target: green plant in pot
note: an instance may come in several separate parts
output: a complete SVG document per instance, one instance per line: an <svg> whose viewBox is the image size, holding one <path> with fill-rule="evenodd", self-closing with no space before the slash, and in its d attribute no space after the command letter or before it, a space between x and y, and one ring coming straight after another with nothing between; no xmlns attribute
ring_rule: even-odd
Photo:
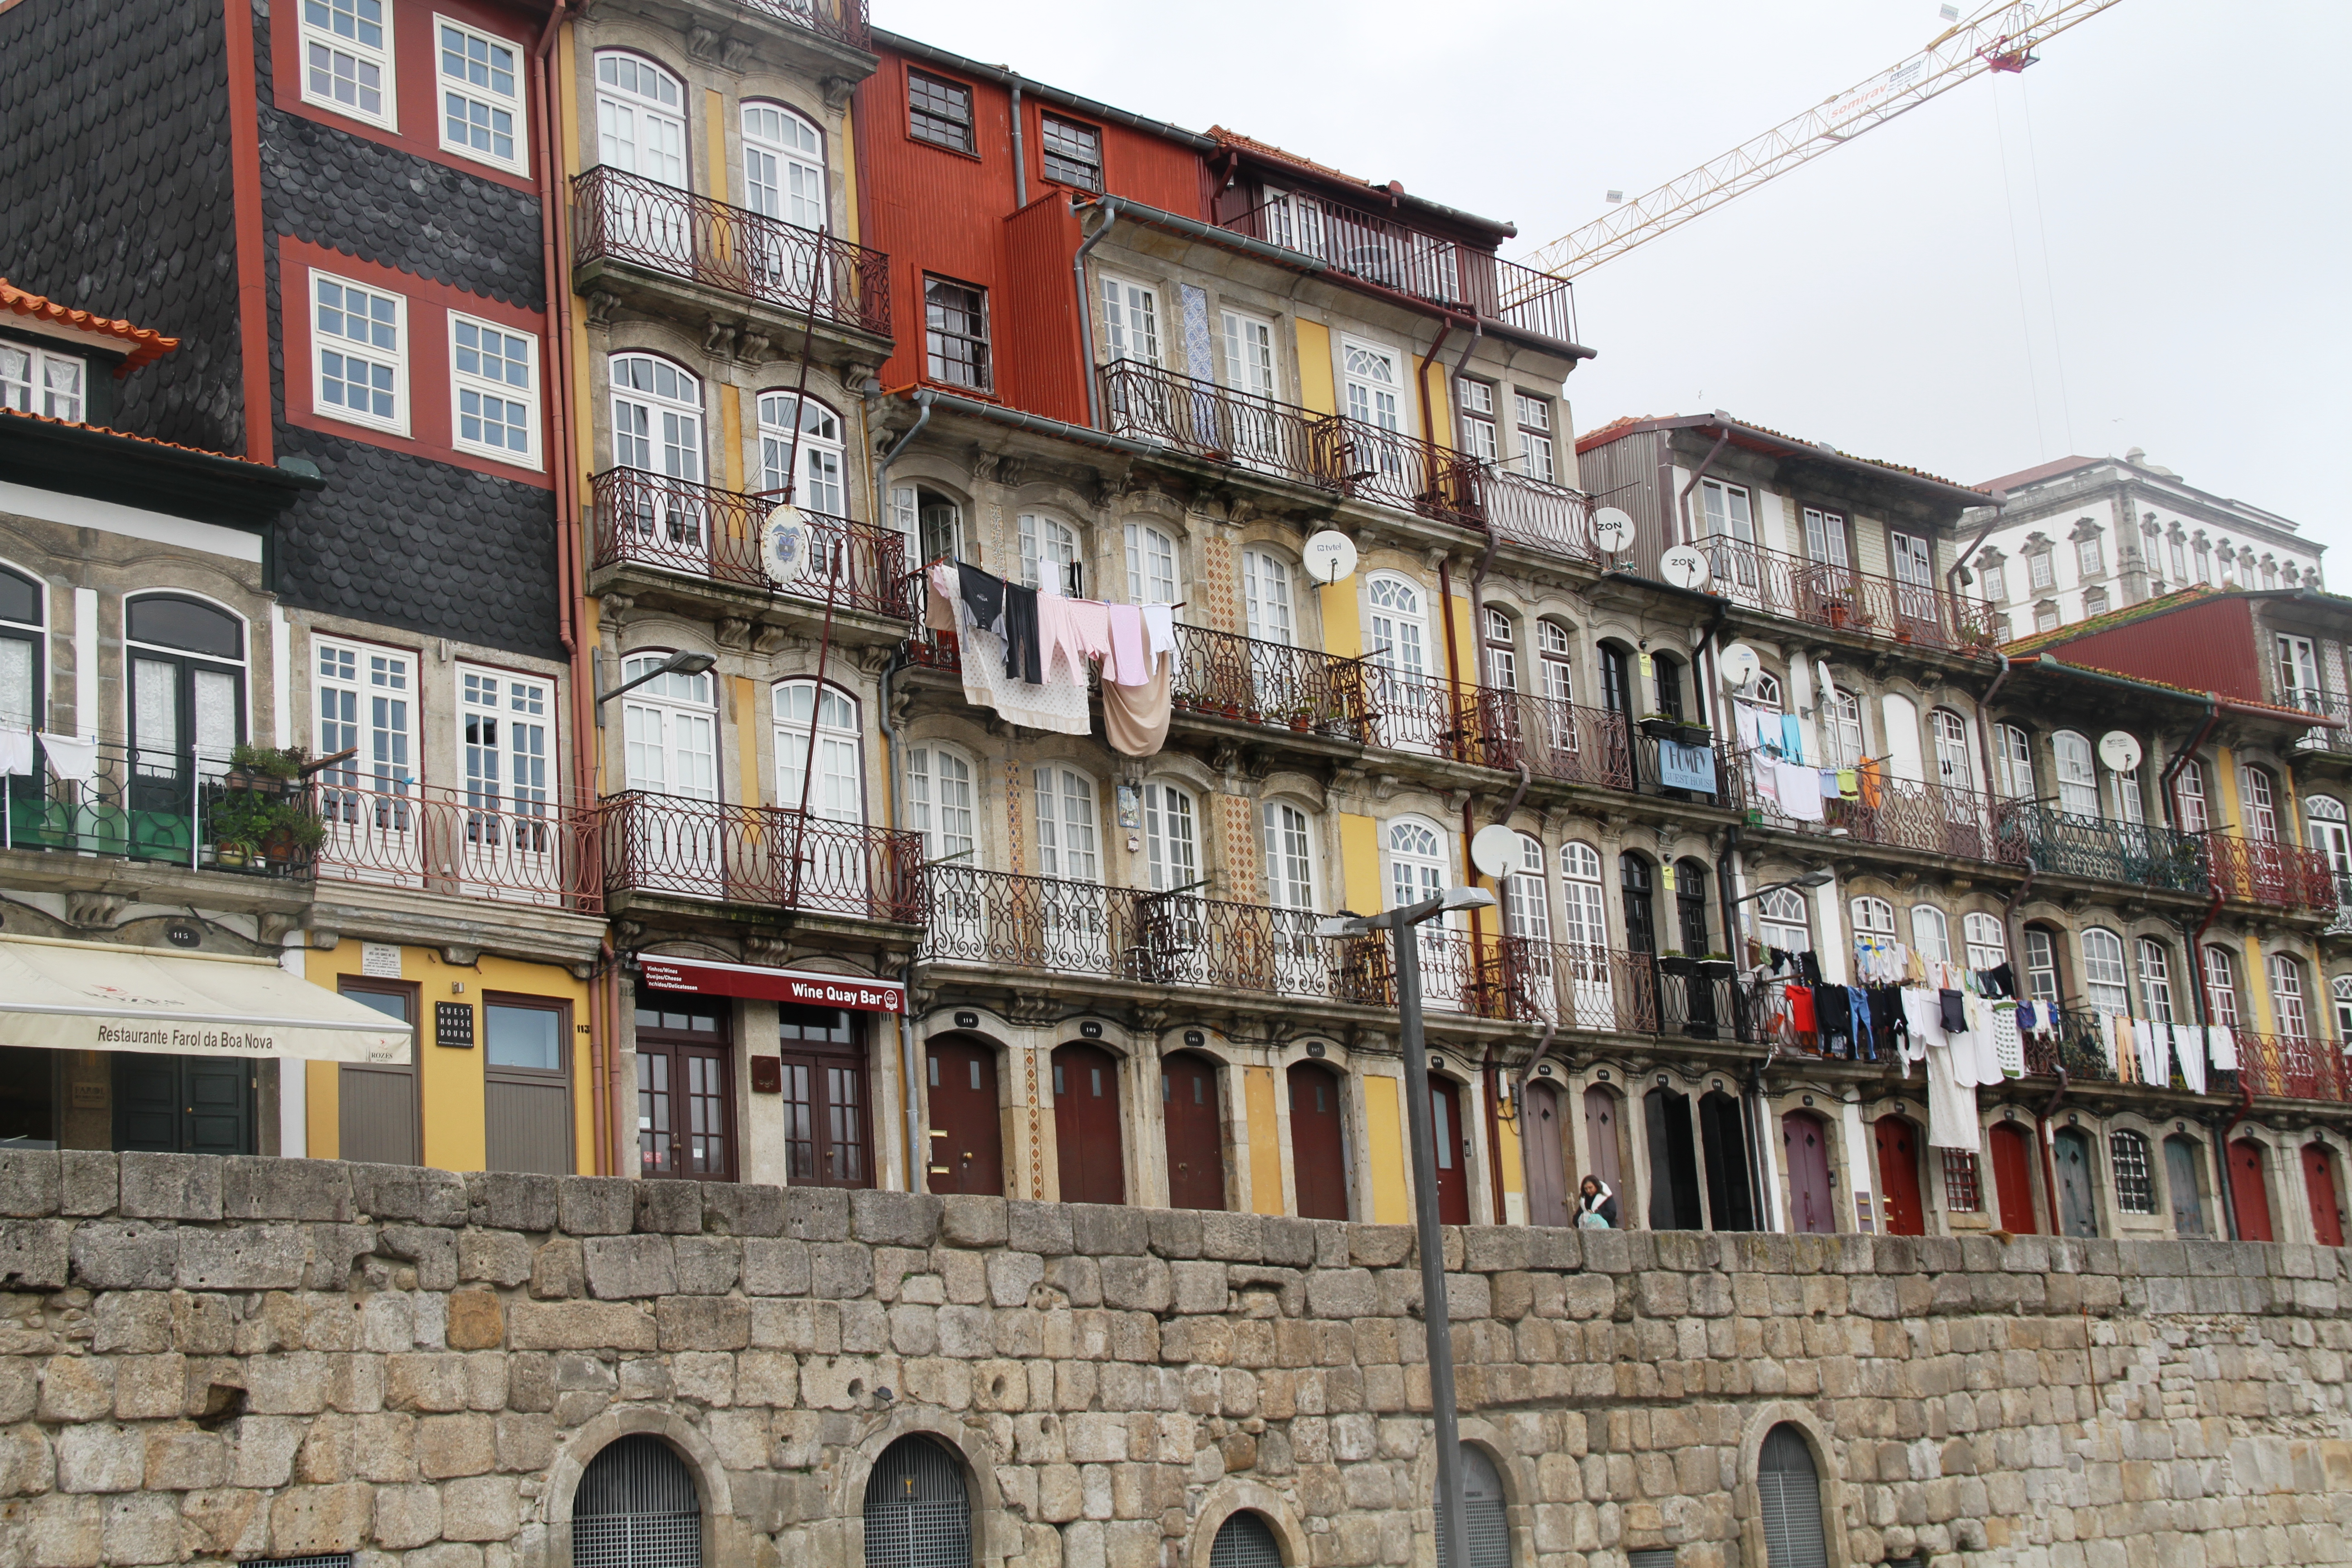
<svg viewBox="0 0 2352 1568"><path fill-rule="evenodd" d="M273 861L287 862L323 843L325 826L285 795L250 787L232 787L223 790L211 805L208 826L215 846L215 863L232 869L248 866L265 855Z"/></svg>
<svg viewBox="0 0 2352 1568"><path fill-rule="evenodd" d="M302 748L280 748L241 742L233 748L224 782L230 790L253 790L267 794L282 794L287 784L299 779L308 756Z"/></svg>

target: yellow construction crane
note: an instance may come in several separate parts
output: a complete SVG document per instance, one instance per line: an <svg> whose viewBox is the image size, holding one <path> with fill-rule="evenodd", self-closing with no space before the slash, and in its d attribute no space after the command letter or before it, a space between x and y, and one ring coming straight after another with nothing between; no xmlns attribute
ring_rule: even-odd
<svg viewBox="0 0 2352 1568"><path fill-rule="evenodd" d="M1616 209L1526 258L1525 266L1558 278L1574 278L1730 200L1979 75L2019 71L2035 61L2034 48L2119 0L2018 0L1987 6L1973 17L1958 21L1915 56Z"/></svg>

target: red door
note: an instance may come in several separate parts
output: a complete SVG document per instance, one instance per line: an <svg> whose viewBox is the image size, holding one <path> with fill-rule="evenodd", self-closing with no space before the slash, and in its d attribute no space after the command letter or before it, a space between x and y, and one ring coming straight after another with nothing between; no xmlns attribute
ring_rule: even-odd
<svg viewBox="0 0 2352 1568"><path fill-rule="evenodd" d="M1288 1068L1292 1161L1296 1180L1297 1212L1301 1217L1344 1220L1349 1217L1346 1151L1338 1079L1328 1068L1303 1061Z"/></svg>
<svg viewBox="0 0 2352 1568"><path fill-rule="evenodd" d="M1162 1101L1171 1205L1177 1208L1223 1210L1225 1206L1223 1155L1216 1064L1207 1058L1181 1052L1162 1058Z"/></svg>
<svg viewBox="0 0 2352 1568"><path fill-rule="evenodd" d="M2013 1234L2036 1234L2038 1229L2032 1198L2031 1139L2025 1129L2019 1124L2005 1121L1995 1124L1990 1131L1992 1172L1997 1193L2001 1228Z"/></svg>
<svg viewBox="0 0 2352 1568"><path fill-rule="evenodd" d="M1096 1047L1071 1043L1053 1052L1054 1099L1061 1202L1124 1204L1123 1155L1118 1093L1118 1063L1109 1052Z"/></svg>
<svg viewBox="0 0 2352 1568"><path fill-rule="evenodd" d="M1465 1170L1470 1142L1463 1121L1458 1087L1451 1081L1433 1076L1430 1079L1439 1215L1441 1224L1469 1225L1470 1210Z"/></svg>
<svg viewBox="0 0 2352 1568"><path fill-rule="evenodd" d="M929 1155L927 1189L935 1194L1003 1194L1000 1106L994 1049L979 1042L952 1037L931 1041L929 1046Z"/></svg>
<svg viewBox="0 0 2352 1568"><path fill-rule="evenodd" d="M2337 1247L2344 1245L2343 1221L2329 1154L2325 1145L2315 1142L2304 1147L2302 1157L2315 1238L2319 1244Z"/></svg>
<svg viewBox="0 0 2352 1568"><path fill-rule="evenodd" d="M2263 1147L2252 1140L2240 1139L2230 1145L2229 1166L2232 1202L2240 1240L2269 1242L2275 1239L2264 1181L2264 1163Z"/></svg>
<svg viewBox="0 0 2352 1568"><path fill-rule="evenodd" d="M1565 1131L1557 1091L1551 1084L1538 1080L1528 1083L1522 1095L1520 1134L1522 1138L1528 1224L1565 1226L1571 1222L1565 1170Z"/></svg>
<svg viewBox="0 0 2352 1568"><path fill-rule="evenodd" d="M1784 1117L1784 1142L1790 1194L1790 1226L1799 1233L1833 1234L1835 1227L1825 1125L1820 1118L1802 1112L1790 1112Z"/></svg>
<svg viewBox="0 0 2352 1568"><path fill-rule="evenodd" d="M1886 1234L1900 1236L1925 1236L1926 1230L1920 1182L1917 1131L1915 1125L1901 1116L1888 1115L1876 1121L1874 1130Z"/></svg>

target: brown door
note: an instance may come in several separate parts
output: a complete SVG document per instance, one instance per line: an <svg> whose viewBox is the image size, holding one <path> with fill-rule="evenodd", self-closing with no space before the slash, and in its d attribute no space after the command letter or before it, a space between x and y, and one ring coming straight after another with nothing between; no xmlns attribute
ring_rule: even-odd
<svg viewBox="0 0 2352 1568"><path fill-rule="evenodd" d="M1338 1077L1326 1068L1302 1061L1289 1068L1287 1077L1291 1105L1291 1140L1298 1215L1302 1217L1343 1220L1349 1218L1347 1149Z"/></svg>
<svg viewBox="0 0 2352 1568"><path fill-rule="evenodd" d="M2025 1129L2016 1123L2000 1122L1990 1128L1990 1138L1993 1177L1997 1191L2001 1229L2015 1234L2037 1234L2038 1228L2032 1194L2032 1161L2030 1137Z"/></svg>
<svg viewBox="0 0 2352 1568"><path fill-rule="evenodd" d="M1221 1210L1225 1207L1223 1156L1216 1064L1205 1058L1180 1052L1162 1058L1161 1097L1171 1205L1177 1208Z"/></svg>
<svg viewBox="0 0 2352 1568"><path fill-rule="evenodd" d="M1093 1046L1070 1043L1052 1054L1060 1201L1124 1204L1123 1155L1118 1093L1118 1062L1109 1052Z"/></svg>
<svg viewBox="0 0 2352 1568"><path fill-rule="evenodd" d="M1800 1233L1830 1234L1835 1230L1825 1125L1821 1119L1800 1111L1784 1116L1784 1143L1790 1198L1790 1228Z"/></svg>
<svg viewBox="0 0 2352 1568"><path fill-rule="evenodd" d="M1522 1096L1520 1133L1522 1138L1528 1222L1535 1225L1565 1226L1570 1223L1565 1168L1564 1129L1557 1090L1549 1082L1529 1081Z"/></svg>
<svg viewBox="0 0 2352 1568"><path fill-rule="evenodd" d="M2262 1146L2251 1139L2240 1139L2230 1145L2229 1164L2231 1200L2241 1240L2267 1242L2274 1240L2271 1214L2264 1180L2264 1160Z"/></svg>
<svg viewBox="0 0 2352 1568"><path fill-rule="evenodd" d="M1466 1174L1470 1142L1463 1121L1458 1087L1450 1080L1431 1077L1433 1142L1440 1223L1463 1226L1471 1223Z"/></svg>
<svg viewBox="0 0 2352 1568"><path fill-rule="evenodd" d="M860 1188L873 1185L872 1143L862 1024L869 1015L781 1002L779 1012L779 1068L788 1183Z"/></svg>
<svg viewBox="0 0 2352 1568"><path fill-rule="evenodd" d="M338 1155L347 1161L406 1164L421 1164L415 1035L420 988L417 983L349 976L338 977L339 993L412 1027L409 1060L394 1064L341 1064L337 1069ZM290 1060L280 1066L280 1094L306 1091L306 1064Z"/></svg>
<svg viewBox="0 0 2352 1568"><path fill-rule="evenodd" d="M2336 1247L2344 1246L2343 1220L2329 1154L2325 1145L2315 1142L2304 1147L2302 1158L2315 1239L2319 1244Z"/></svg>
<svg viewBox="0 0 2352 1568"><path fill-rule="evenodd" d="M727 1001L647 990L640 992L635 1016L641 1175L732 1181L737 1172L731 1111L730 1030L732 1005Z"/></svg>
<svg viewBox="0 0 2352 1568"><path fill-rule="evenodd" d="M930 1118L928 1186L931 1193L1003 1195L1001 1118L995 1050L980 1041L950 1037L929 1042L928 1093Z"/></svg>
<svg viewBox="0 0 2352 1568"><path fill-rule="evenodd" d="M1926 1235L1920 1180L1916 1128L1904 1117L1889 1115L1877 1121L1874 1130L1886 1233L1898 1236L1922 1236Z"/></svg>
<svg viewBox="0 0 2352 1568"><path fill-rule="evenodd" d="M1597 1177L1619 1198L1621 1215L1629 1213L1622 1181L1618 1098L1608 1090L1594 1086L1584 1090L1583 1103L1588 1163L1583 1173ZM1581 1177L1576 1186L1581 1191Z"/></svg>

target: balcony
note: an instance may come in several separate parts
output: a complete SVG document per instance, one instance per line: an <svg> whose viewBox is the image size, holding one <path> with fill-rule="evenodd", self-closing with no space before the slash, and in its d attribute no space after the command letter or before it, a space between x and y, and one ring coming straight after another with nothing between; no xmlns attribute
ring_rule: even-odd
<svg viewBox="0 0 2352 1568"><path fill-rule="evenodd" d="M776 595L871 614L902 624L912 617L911 593L920 586L904 567L905 542L894 530L803 510L802 571L781 579L769 570L761 531L781 495L740 493L625 467L596 474L593 482L595 568L646 568L662 574L706 581L760 595Z"/></svg>
<svg viewBox="0 0 2352 1568"><path fill-rule="evenodd" d="M1735 753L1729 772L1738 795L1736 801L1759 825L1775 831L1806 834L1916 854L1929 854L1980 862L2022 864L2013 853L2005 856L1996 825L2005 803L1974 790L1895 779L1880 773L1860 799L1826 798L1823 821L1802 821L1785 815L1779 803L1759 788L1757 770L1771 762L1765 754L1746 749Z"/></svg>
<svg viewBox="0 0 2352 1568"><path fill-rule="evenodd" d="M593 808L528 797L495 785L461 790L407 784L381 788L362 787L363 773L344 782L331 770L314 789L315 810L326 831L314 858L319 879L428 892L456 898L594 914L604 907L598 815Z"/></svg>
<svg viewBox="0 0 2352 1568"><path fill-rule="evenodd" d="M583 293L595 278L625 290L638 274L681 281L759 307L772 337L818 324L885 341L867 347L885 352L892 329L887 257L880 252L609 166L597 166L573 178L573 261ZM778 0L777 13L805 8Z"/></svg>
<svg viewBox="0 0 2352 1568"><path fill-rule="evenodd" d="M920 925L924 917L920 835L806 816L797 810L705 801L632 790L605 799L602 806L604 863L610 892L753 905L782 912L820 913L900 925Z"/></svg>
<svg viewBox="0 0 2352 1568"><path fill-rule="evenodd" d="M1992 609L1981 601L1958 598L1931 584L1907 583L1804 559L1731 538L1711 536L1697 542L1709 560L1711 578L1705 590L1756 610L1840 632L1926 648L1965 652L1991 646L1998 639Z"/></svg>
<svg viewBox="0 0 2352 1568"><path fill-rule="evenodd" d="M742 0L748 9L786 21L862 50L871 51L872 40L866 0Z"/></svg>
<svg viewBox="0 0 2352 1568"><path fill-rule="evenodd" d="M1329 416L1129 360L1119 360L1101 368L1103 406L1112 434L1155 443L1202 458L1321 489L1339 490Z"/></svg>
<svg viewBox="0 0 2352 1568"><path fill-rule="evenodd" d="M1510 771L1524 763L1533 776L1566 783L1629 791L1634 788L1633 752L1623 716L1606 710L1514 691L1483 689L1476 692L1480 731L1477 756L1487 765Z"/></svg>
<svg viewBox="0 0 2352 1568"><path fill-rule="evenodd" d="M1378 289L1482 318L1567 345L1574 342L1576 329L1572 290L1568 281L1447 238L1412 228L1386 216L1300 193L1287 193L1224 222L1223 228L1311 257L1336 271Z"/></svg>
<svg viewBox="0 0 2352 1568"><path fill-rule="evenodd" d="M2109 1063L2100 1041L2095 1015L2081 1009L2062 1009L2054 1038L2037 1034L2026 1036L2021 1042L2024 1076L2031 1078L2056 1078L2062 1070L2071 1081L2114 1082L2119 1078L2116 1068Z"/></svg>
<svg viewBox="0 0 2352 1568"><path fill-rule="evenodd" d="M102 743L86 760L55 753L37 736L32 773L8 776L0 795L0 848L57 852L79 857L109 857L165 868L226 872L251 879L307 880L313 875L317 818L308 788L296 782L234 776L228 763L174 752Z"/></svg>
<svg viewBox="0 0 2352 1568"><path fill-rule="evenodd" d="M1483 470L1477 484L1484 525L1499 539L1542 552L1599 567L1607 563L1592 534L1591 500L1584 495L1498 465Z"/></svg>
<svg viewBox="0 0 2352 1568"><path fill-rule="evenodd" d="M2352 700L2311 689L2293 689L2284 692L2280 705L2317 717L2344 722L2347 728L2315 726L2296 741L2296 750L2305 752L2321 752L2339 756L2352 756Z"/></svg>
<svg viewBox="0 0 2352 1568"><path fill-rule="evenodd" d="M1362 658L1346 659L1320 652L1201 627L1179 625L1171 698L1176 710L1362 743L1371 728Z"/></svg>
<svg viewBox="0 0 2352 1568"><path fill-rule="evenodd" d="M2339 1046L2324 1039L2262 1033L2242 1028L2232 1030L2239 1055L2239 1080L2252 1095L2339 1103L2352 1102L2352 1076Z"/></svg>
<svg viewBox="0 0 2352 1568"><path fill-rule="evenodd" d="M2210 833L2202 838L2210 861L2213 885L2219 887L2226 899L2284 910L2336 915L2338 902L2337 879L2326 855L2318 850L2280 842L2261 842Z"/></svg>
<svg viewBox="0 0 2352 1568"><path fill-rule="evenodd" d="M2037 873L2138 886L2178 893L2204 894L2210 887L2207 859L2197 837L2161 826L2073 815L2034 803L1999 800L1993 805L1997 860L2004 864L2032 867Z"/></svg>

